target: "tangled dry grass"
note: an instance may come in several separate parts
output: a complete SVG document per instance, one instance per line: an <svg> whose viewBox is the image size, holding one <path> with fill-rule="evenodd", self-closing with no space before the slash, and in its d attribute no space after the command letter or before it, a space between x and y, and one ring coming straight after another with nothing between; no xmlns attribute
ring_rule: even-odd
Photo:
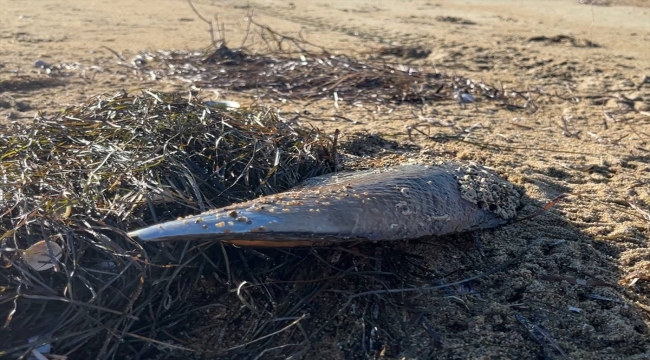
<svg viewBox="0 0 650 360"><path fill-rule="evenodd" d="M143 339L156 338L165 327L183 318L190 307L186 300L199 279L206 260L203 248L183 244L161 247L140 244L125 236L125 230L289 188L304 178L333 170L332 141L315 130L284 123L273 110L260 107L233 111L212 108L191 95L145 92L139 95L120 94L93 98L85 105L67 109L52 117L42 116L30 124L15 123L4 129L0 141L2 184L0 191L3 269L1 273L0 313L4 320L2 354L29 354L30 349L47 344L72 358L113 358L116 354L136 356L149 347ZM44 240L48 250L42 256L54 265L50 270L37 271L26 264L31 245ZM63 250L62 256L51 259L54 246Z"/></svg>
<svg viewBox="0 0 650 360"><path fill-rule="evenodd" d="M541 90L527 91L508 90L465 77L407 65L374 60L365 61L352 57L321 52L306 51L295 54L291 52L281 52L276 49L263 53L248 52L243 49L231 49L222 44L204 51L196 52L180 52L160 51L140 53L131 64L136 71L157 80L164 79L191 84L202 89L216 89L235 92L252 91L259 100L294 101L298 100L317 101L323 99L374 109L381 105L424 104L439 101L456 101L462 104L478 101L493 101L505 106L523 109L536 109L535 98L543 94Z"/></svg>

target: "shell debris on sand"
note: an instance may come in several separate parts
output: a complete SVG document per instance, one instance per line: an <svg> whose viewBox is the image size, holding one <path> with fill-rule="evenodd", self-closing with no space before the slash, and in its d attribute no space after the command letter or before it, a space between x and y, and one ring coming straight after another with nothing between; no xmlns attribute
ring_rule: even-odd
<svg viewBox="0 0 650 360"><path fill-rule="evenodd" d="M473 164L444 163L436 165L402 165L381 169L334 173L309 179L289 191L167 222L130 232L129 236L145 241L198 240L220 240L242 246L294 246L354 240L396 240L445 235L495 227L507 223L516 216L520 195L513 185L486 168Z"/></svg>

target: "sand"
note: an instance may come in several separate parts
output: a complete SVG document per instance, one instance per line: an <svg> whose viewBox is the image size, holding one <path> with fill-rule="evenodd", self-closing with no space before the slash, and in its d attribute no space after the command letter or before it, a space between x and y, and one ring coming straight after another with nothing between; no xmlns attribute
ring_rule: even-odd
<svg viewBox="0 0 650 360"><path fill-rule="evenodd" d="M480 234L481 252L470 242L412 245L412 250L439 278L465 268L465 275L475 275L517 259L505 269L448 293L430 292L416 297L417 313L404 313L405 324L413 328L409 339L398 343L383 333L382 348L370 354L378 358L523 358L642 359L650 357L650 125L650 8L645 1L609 1L610 6L587 5L567 0L518 1L514 0L310 1L261 0L245 1L196 1L198 11L223 22L228 45L237 46L245 34L246 12L254 11L256 20L280 32L298 35L343 54L377 55L382 49L419 46L431 52L421 59L387 57L390 61L408 62L498 85L504 89L530 90L538 108L510 109L485 102L462 107L451 100L423 107L407 106L369 111L342 102L336 111L332 101L275 103L285 112L307 110L318 119L311 122L329 133L339 128L344 138L358 132L378 134L396 142L376 144L367 163L378 164L406 161L413 153L438 159L474 161L493 168L523 191L528 213L562 194L570 194L549 211L533 219ZM188 83L154 80L117 63L112 50L129 61L141 50L195 50L210 44L206 24L199 20L184 1L165 0L115 1L80 0L36 1L0 0L0 120L5 121L29 121L37 111L51 113L100 93L146 89L188 91ZM312 343L311 354L326 358L361 358L358 334L364 331L353 313L344 315L337 328ZM214 98L253 103L254 95L221 90L212 93ZM36 59L61 66L62 75L53 78L33 66ZM214 346L214 333L188 334L195 344ZM473 144L439 140L463 130ZM539 91L559 96L540 96ZM351 122L334 116L341 113Z"/></svg>

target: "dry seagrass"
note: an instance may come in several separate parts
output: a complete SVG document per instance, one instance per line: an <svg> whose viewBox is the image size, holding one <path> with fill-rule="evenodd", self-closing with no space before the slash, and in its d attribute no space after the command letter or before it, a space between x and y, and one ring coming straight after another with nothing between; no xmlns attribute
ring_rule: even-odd
<svg viewBox="0 0 650 360"><path fill-rule="evenodd" d="M430 236L439 236L490 228L505 224L516 216L520 195L511 184L484 167L457 163L445 163L433 166L419 165L402 165L379 170L368 170L330 174L309 179L290 191L233 205L130 232L130 236L145 241L190 240L220 240L240 246L294 246L354 240L367 240L371 241L409 239Z"/></svg>

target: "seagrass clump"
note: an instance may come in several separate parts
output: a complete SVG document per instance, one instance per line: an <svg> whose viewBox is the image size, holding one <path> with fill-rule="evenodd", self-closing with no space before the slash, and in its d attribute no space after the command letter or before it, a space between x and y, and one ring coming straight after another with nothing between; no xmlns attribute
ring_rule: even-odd
<svg viewBox="0 0 650 360"><path fill-rule="evenodd" d="M159 344L159 335L186 318L191 306L186 300L209 260L204 252L208 246L190 244L142 245L125 235L131 229L288 189L303 179L332 171L335 165L332 141L317 130L285 122L272 110L262 107L231 109L215 108L192 94L143 92L136 95L122 92L113 96L98 96L81 105L66 109L52 116L41 114L31 122L5 125L0 136L0 234L2 265L0 272L0 357L28 355L33 349L74 359L139 358Z"/></svg>
<svg viewBox="0 0 650 360"><path fill-rule="evenodd" d="M457 101L458 94L472 94L490 101L509 102L517 101L492 86L470 79L443 73L428 71L405 65L389 64L371 60L363 61L348 56L323 53L306 53L298 56L281 53L252 53L245 50L231 50L222 46L207 56L204 52L158 51L140 53L138 59L144 59L135 66L137 70L154 78L186 82L202 88L213 88L239 92L251 91L260 98L278 100L309 100L332 99L334 95L342 102L360 105L379 105L409 103L419 104L442 101Z"/></svg>

